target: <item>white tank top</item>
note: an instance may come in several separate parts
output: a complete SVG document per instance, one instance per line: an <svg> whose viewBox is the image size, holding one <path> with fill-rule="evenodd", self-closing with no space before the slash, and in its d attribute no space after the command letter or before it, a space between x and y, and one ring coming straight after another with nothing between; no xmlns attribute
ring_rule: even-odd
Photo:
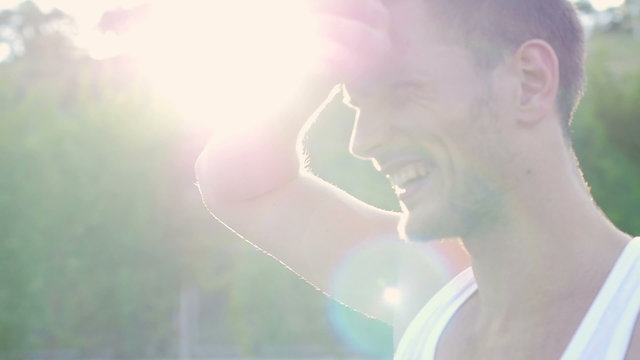
<svg viewBox="0 0 640 360"><path fill-rule="evenodd" d="M624 249L565 350L561 360L590 359L624 360L640 307L640 238L634 238ZM478 289L471 267L462 272L440 290L424 307L413 320L405 332L398 346L394 360L434 360L437 344L446 326L456 312L462 305Z"/></svg>

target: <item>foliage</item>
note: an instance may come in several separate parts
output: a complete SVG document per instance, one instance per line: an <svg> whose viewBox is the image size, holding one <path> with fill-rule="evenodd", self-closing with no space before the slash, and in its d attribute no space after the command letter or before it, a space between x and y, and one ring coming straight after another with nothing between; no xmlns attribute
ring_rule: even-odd
<svg viewBox="0 0 640 360"><path fill-rule="evenodd" d="M179 118L167 104L137 75L134 63L125 58L99 62L81 57L76 51L62 46L51 52L52 32L20 30L29 26L47 28L45 21L59 21L57 16L46 17L31 2L3 13L16 34L28 34L14 44L30 43L26 51L0 66L0 118L0 186L0 230L1 275L0 308L9 310L0 314L0 358L48 357L104 357L127 358L176 356L178 331L175 320L181 290L196 287L203 293L225 298L224 308L213 308L212 322L202 321L200 343L206 344L222 340L249 355L261 353L288 353L293 344L307 344L318 354L333 348L342 351L323 313L327 298L248 245L239 243L233 234L216 225L203 208L194 184L192 164L207 135L197 133L198 127Z"/></svg>
<svg viewBox="0 0 640 360"><path fill-rule="evenodd" d="M211 304L203 310L198 343L241 349L245 355L289 355L297 343L306 346L299 353L387 355L391 348L389 328L331 302L271 258L235 238L234 234L212 221L203 208L193 184L192 164L206 136L195 125L182 119L136 75L134 64L124 58L99 62L80 57L61 32L19 30L17 18L44 29L64 18L57 15L47 16L28 4L0 15L0 27L9 25L28 42L25 53L0 66L0 187L0 309L0 358L23 358L56 350L60 357L95 357L128 358L176 356L178 331L175 322L180 290L196 287ZM591 50L594 56L589 63L590 88L575 119L574 145L595 198L615 223L630 233L640 234L640 220L634 212L640 202L640 161L638 143L640 103L640 73L635 60L640 43L627 37L604 35L593 40ZM398 208L385 180L372 172L368 163L352 159L346 151L353 113L334 102L310 133L309 150L313 169L324 178L375 205L389 209ZM113 18L107 23L119 28L122 24ZM358 337L358 347L348 342Z"/></svg>
<svg viewBox="0 0 640 360"><path fill-rule="evenodd" d="M169 219L172 204L160 196L176 183L165 176L169 171L165 159L169 158L171 149L163 142L171 129L158 108L148 107L138 102L135 88L116 86L92 79L95 63L70 59L67 64L74 71L41 72L37 64L19 61L2 68L3 77L13 79L2 83L2 120L0 134L3 194L0 205L5 216L1 217L3 233L1 247L7 269L2 275L15 287L5 287L2 308L15 310L4 313L0 325L12 338L0 338L3 348L20 347L27 349L76 349L80 351L106 351L107 355L120 356L136 350L139 342L155 348L169 341L167 329L156 322L164 318L157 315L173 311L172 303L152 301L157 298L175 298L179 273L173 255L176 244L167 235L173 229ZM99 101L86 101L89 91L111 88ZM162 329L163 334L153 334L154 329Z"/></svg>
<svg viewBox="0 0 640 360"><path fill-rule="evenodd" d="M71 42L68 36L73 28L73 22L71 18L56 8L48 13L43 13L33 1L25 1L13 9L7 9L0 12L0 42L7 44L11 50L10 59L27 56L34 58L46 58L49 62L52 56L57 57L69 54L72 50Z"/></svg>
<svg viewBox="0 0 640 360"><path fill-rule="evenodd" d="M592 39L588 66L589 88L574 121L574 145L585 175L596 201L617 225L630 234L640 234L640 219L635 215L640 202L640 148L637 136L640 132L640 123L637 118L640 113L640 69L635 60L640 49L640 41L629 36L617 34L603 34Z"/></svg>
<svg viewBox="0 0 640 360"><path fill-rule="evenodd" d="M586 0L579 0L574 3L575 6L578 11L582 13L588 14L592 14L596 11L591 2Z"/></svg>

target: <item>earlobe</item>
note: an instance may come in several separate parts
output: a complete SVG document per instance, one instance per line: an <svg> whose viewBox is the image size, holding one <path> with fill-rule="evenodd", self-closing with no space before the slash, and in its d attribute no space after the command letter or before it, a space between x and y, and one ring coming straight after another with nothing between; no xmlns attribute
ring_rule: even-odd
<svg viewBox="0 0 640 360"><path fill-rule="evenodd" d="M538 123L552 115L555 107L559 83L559 68L557 56L552 47L544 41L535 39L524 43L517 51L514 58L518 75L520 91L518 99L518 120L524 124L532 125Z"/></svg>

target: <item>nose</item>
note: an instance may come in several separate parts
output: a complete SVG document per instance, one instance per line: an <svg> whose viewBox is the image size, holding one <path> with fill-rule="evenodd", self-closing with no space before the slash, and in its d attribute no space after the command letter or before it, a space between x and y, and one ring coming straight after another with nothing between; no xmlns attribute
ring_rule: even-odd
<svg viewBox="0 0 640 360"><path fill-rule="evenodd" d="M356 114L356 118L351 136L349 150L354 157L366 160L370 160L374 158L376 154L382 146L388 142L390 134L390 129L383 113L365 112L358 110Z"/></svg>

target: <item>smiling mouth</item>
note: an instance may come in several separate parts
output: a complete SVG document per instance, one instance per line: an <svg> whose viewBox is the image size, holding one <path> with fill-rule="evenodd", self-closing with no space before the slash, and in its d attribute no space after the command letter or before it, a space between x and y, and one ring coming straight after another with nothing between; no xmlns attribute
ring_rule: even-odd
<svg viewBox="0 0 640 360"><path fill-rule="evenodd" d="M426 164L419 162L404 165L386 174L387 179L389 179L396 194L401 199L410 195L415 192L421 183L429 176L430 172L429 168Z"/></svg>

